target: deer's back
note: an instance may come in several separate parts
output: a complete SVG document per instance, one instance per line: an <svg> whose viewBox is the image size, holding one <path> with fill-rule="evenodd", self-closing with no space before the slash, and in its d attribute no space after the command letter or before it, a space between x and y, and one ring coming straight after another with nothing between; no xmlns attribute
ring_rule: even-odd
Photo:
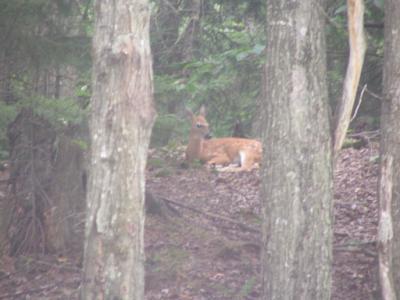
<svg viewBox="0 0 400 300"><path fill-rule="evenodd" d="M240 151L244 151L248 155L254 156L256 161L260 161L262 154L262 147L261 142L253 139L236 138L230 137L225 138L217 138L204 141L203 159L207 161L216 155L226 155L233 160L238 157Z"/></svg>

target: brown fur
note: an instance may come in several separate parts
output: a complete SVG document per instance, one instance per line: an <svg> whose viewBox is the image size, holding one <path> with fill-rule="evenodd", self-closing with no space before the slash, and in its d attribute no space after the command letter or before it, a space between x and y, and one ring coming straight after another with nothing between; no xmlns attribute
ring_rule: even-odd
<svg viewBox="0 0 400 300"><path fill-rule="evenodd" d="M205 139L209 133L209 126L205 116L205 110L202 106L198 115L196 115L189 111L188 112L192 124L189 138L189 142L186 151L186 160L191 161L198 159L209 165L221 165L226 166L240 161L240 167L236 168L230 168L231 171L248 171L250 170L260 163L262 156L262 146L259 141L251 139L227 137L225 138Z"/></svg>

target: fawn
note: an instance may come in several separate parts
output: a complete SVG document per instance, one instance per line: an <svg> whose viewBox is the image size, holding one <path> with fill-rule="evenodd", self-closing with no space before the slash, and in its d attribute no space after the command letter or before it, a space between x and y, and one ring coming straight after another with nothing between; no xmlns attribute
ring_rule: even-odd
<svg viewBox="0 0 400 300"><path fill-rule="evenodd" d="M186 150L186 160L190 162L196 159L198 159L208 165L214 166L221 165L225 166L233 164L239 163L239 167L234 167L230 166L224 169L227 171L249 171L260 163L262 156L262 146L260 142L256 140L250 139L229 137L208 139L210 135L209 125L205 117L206 113L204 106L201 106L198 116L188 109L186 110L191 120L191 129L188 144Z"/></svg>

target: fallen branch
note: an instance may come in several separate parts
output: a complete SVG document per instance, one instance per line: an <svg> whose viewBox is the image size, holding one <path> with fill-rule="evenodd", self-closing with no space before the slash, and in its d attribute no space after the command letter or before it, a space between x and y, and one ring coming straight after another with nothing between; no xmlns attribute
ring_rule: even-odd
<svg viewBox="0 0 400 300"><path fill-rule="evenodd" d="M81 272L82 271L81 268L70 266L60 265L44 261L38 259L23 255L21 255L21 258L29 262L33 262L37 264L45 265L50 267L60 269L77 272Z"/></svg>
<svg viewBox="0 0 400 300"><path fill-rule="evenodd" d="M367 131L358 133L350 134L347 136L350 138L356 139L362 142L361 146L369 145L372 139L379 137L380 133L379 129L374 131Z"/></svg>
<svg viewBox="0 0 400 300"><path fill-rule="evenodd" d="M29 295L30 297L32 293L36 293L41 292L45 290L51 289L58 286L56 285L58 284L51 284L49 285L34 289L30 289L14 293L11 293L0 295L0 299L14 299L18 296L25 295Z"/></svg>
<svg viewBox="0 0 400 300"><path fill-rule="evenodd" d="M374 138L380 135L380 130L373 130L371 131L365 131L356 133L348 134L348 137L354 138L359 137L368 137L370 139Z"/></svg>
<svg viewBox="0 0 400 300"><path fill-rule="evenodd" d="M369 256L373 257L377 257L377 252L364 247L368 246L372 246L376 245L376 241L351 241L353 242L343 243L333 246L333 250L336 251L351 251L349 252L355 251L362 252Z"/></svg>
<svg viewBox="0 0 400 300"><path fill-rule="evenodd" d="M231 223L236 225L242 229L252 232L257 233L261 233L261 231L233 219L223 216L203 211L194 207L172 200L164 198L159 198L162 199L162 200L181 207L198 213L214 219L218 219L227 222Z"/></svg>

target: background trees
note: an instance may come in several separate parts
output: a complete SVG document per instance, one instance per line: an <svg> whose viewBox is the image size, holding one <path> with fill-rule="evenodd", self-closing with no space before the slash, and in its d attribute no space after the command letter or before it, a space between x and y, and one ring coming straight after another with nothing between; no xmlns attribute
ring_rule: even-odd
<svg viewBox="0 0 400 300"><path fill-rule="evenodd" d="M90 78L91 70L90 44L93 33L93 1L50 0L0 1L0 37L2 44L0 51L0 159L10 159L12 205L1 210L3 229L9 229L0 236L8 237L11 247L4 247L6 253L66 253L83 250L70 248L82 239L82 225L87 176L85 154L89 149L86 126L87 110L92 89ZM262 78L264 63L273 57L265 48L265 1L214 0L210 1L190 0L170 1L151 1L151 38L154 60L156 103L159 115L153 136L153 146L168 145L170 150L185 142L186 121L181 112L186 105L194 109L205 103L208 107L210 122L216 136L229 135L260 136L261 111L257 109L262 101L262 83L272 78ZM369 45L361 85L368 83L359 114L350 129L364 132L378 128L380 102L367 91L381 93L383 38L383 0L366 0L365 26ZM347 59L346 0L334 0L318 8L326 21L329 98L333 109L340 98ZM271 128L269 134L279 134Z"/></svg>
<svg viewBox="0 0 400 300"><path fill-rule="evenodd" d="M1 10L0 32L3 46L0 52L0 124L0 158L10 160L11 183L14 201L6 205L11 224L1 228L18 228L8 232L12 253L52 251L69 252L68 246L74 238L82 239L83 235L82 226L75 226L81 221L85 195L85 167L83 149L88 147L85 141L85 110L88 98L88 83L86 79L89 72L90 60L89 50L90 40L87 34L87 1L0 1ZM29 238L24 238L28 232Z"/></svg>
<svg viewBox="0 0 400 300"><path fill-rule="evenodd" d="M261 80L262 68L265 61L265 9L264 1L186 1L152 1L151 39L154 56L155 84L156 99L160 116L156 124L153 145L165 145L171 138L181 140L185 134L182 120L173 113L182 111L184 104L194 109L204 103L208 105L215 135L231 135L236 125L242 128L242 135L259 135L253 121L258 119L255 102L261 94ZM8 150L4 127L11 121L19 106L31 106L43 116L57 122L59 128L65 123L79 123L76 113L83 107L73 108L75 104L67 99L75 96L86 106L90 90L90 38L92 34L92 1L82 0L41 1L11 2L2 0L0 12L2 16L1 34L4 40L1 58L2 70L1 82L2 106L0 140L0 150L5 158ZM334 109L336 99L340 98L347 60L346 5L344 0L328 2L325 12L328 22L326 29L328 39L327 48L330 101ZM368 82L368 90L379 94L382 75L383 23L383 5L381 0L366 0L366 22L368 49L360 86ZM379 101L366 92L361 106L362 118L351 125L377 128ZM56 95L64 101L51 101ZM38 83L40 76L48 78L43 82ZM78 70L74 76L70 69Z"/></svg>

